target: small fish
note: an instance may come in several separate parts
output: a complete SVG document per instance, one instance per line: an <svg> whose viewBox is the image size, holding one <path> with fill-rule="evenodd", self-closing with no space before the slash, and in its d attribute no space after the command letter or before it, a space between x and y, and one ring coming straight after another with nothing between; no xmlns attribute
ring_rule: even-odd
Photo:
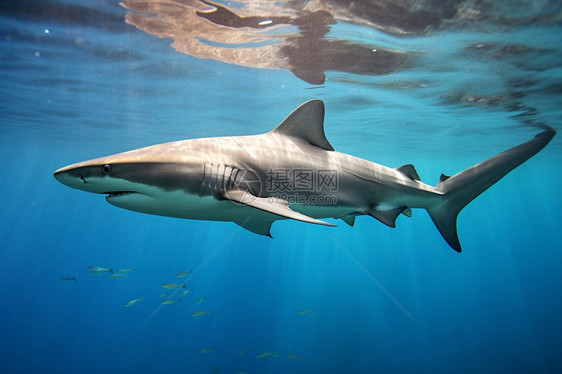
<svg viewBox="0 0 562 374"><path fill-rule="evenodd" d="M260 354L259 355L258 353L257 358L272 357L277 357L281 356L277 353L273 352L265 352Z"/></svg>
<svg viewBox="0 0 562 374"><path fill-rule="evenodd" d="M206 300L207 298L205 297L203 297L198 299L194 302L198 304Z"/></svg>
<svg viewBox="0 0 562 374"><path fill-rule="evenodd" d="M158 297L167 297L168 295L168 293L164 292L162 292L158 294Z"/></svg>
<svg viewBox="0 0 562 374"><path fill-rule="evenodd" d="M176 274L176 278L177 277L179 278L184 277L192 273L192 270L189 271L181 272L180 272Z"/></svg>
<svg viewBox="0 0 562 374"><path fill-rule="evenodd" d="M192 287L191 289L186 289L180 292L180 296L181 294L182 296L188 294L188 293L193 291Z"/></svg>
<svg viewBox="0 0 562 374"><path fill-rule="evenodd" d="M195 317L204 315L208 314L211 314L212 312L212 310L208 310L210 311L199 311L192 313L192 317L193 316Z"/></svg>
<svg viewBox="0 0 562 374"><path fill-rule="evenodd" d="M59 278L63 281L76 281L75 277L60 276Z"/></svg>
<svg viewBox="0 0 562 374"><path fill-rule="evenodd" d="M128 269L120 269L114 272L117 274L121 274L130 272L135 271L135 268L132 268Z"/></svg>
<svg viewBox="0 0 562 374"><path fill-rule="evenodd" d="M125 275L123 274L110 274L106 277L109 278L125 278Z"/></svg>
<svg viewBox="0 0 562 374"><path fill-rule="evenodd" d="M144 298L140 298L136 299L129 301L125 304L125 307L129 307L135 304L140 301L144 300Z"/></svg>
<svg viewBox="0 0 562 374"><path fill-rule="evenodd" d="M183 285L174 284L170 283L165 283L160 286L166 289L175 289L186 288L185 284Z"/></svg>
<svg viewBox="0 0 562 374"><path fill-rule="evenodd" d="M300 310L296 313L299 314L306 314L314 312L318 311L317 310L316 308L312 309L306 309Z"/></svg>
<svg viewBox="0 0 562 374"><path fill-rule="evenodd" d="M167 299L165 300L164 300L160 303L163 305L174 304L172 303L182 302L182 301L180 298L179 300L173 299Z"/></svg>
<svg viewBox="0 0 562 374"><path fill-rule="evenodd" d="M247 348L249 349L246 349L239 351L238 356L240 356L244 355L244 354L252 351L252 348Z"/></svg>
<svg viewBox="0 0 562 374"><path fill-rule="evenodd" d="M307 360L307 357L298 355L296 354L287 353L285 356L288 358L294 359Z"/></svg>
<svg viewBox="0 0 562 374"><path fill-rule="evenodd" d="M207 354L218 354L218 352L214 350L210 349L206 349L202 348L204 349L200 349L200 353Z"/></svg>
<svg viewBox="0 0 562 374"><path fill-rule="evenodd" d="M113 274L113 270L112 268L110 269L105 268L96 266L89 266L88 269L89 269L95 273L97 273L96 275L100 273L107 272L109 272Z"/></svg>

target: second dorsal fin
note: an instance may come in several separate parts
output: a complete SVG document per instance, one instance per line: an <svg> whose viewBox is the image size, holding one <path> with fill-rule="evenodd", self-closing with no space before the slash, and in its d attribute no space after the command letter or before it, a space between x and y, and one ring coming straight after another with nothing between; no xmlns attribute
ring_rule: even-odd
<svg viewBox="0 0 562 374"><path fill-rule="evenodd" d="M324 119L324 103L320 100L311 100L303 104L296 109L282 122L271 132L274 133L300 139L310 144L328 151L333 151L334 149L326 138L323 125Z"/></svg>

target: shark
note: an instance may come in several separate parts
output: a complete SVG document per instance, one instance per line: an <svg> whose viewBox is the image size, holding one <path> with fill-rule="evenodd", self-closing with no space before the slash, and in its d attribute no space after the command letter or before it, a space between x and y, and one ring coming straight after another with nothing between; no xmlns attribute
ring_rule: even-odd
<svg viewBox="0 0 562 374"><path fill-rule="evenodd" d="M388 167L343 153L336 152L325 136L324 125L325 107L323 101L315 99L304 103L296 109L273 130L264 134L191 139L155 145L69 165L54 172L54 177L63 184L74 189L105 195L108 203L121 208L149 214L195 220L230 221L254 233L271 237L271 225L278 220L290 219L318 225L336 226L324 219L341 219L352 227L357 216L370 216L390 227L395 227L399 215L412 216L412 209L425 209L447 243L457 252L462 252L457 230L457 217L464 207L507 174L543 149L557 133L554 129L546 126L535 137L452 176L442 174L436 187L422 183L414 165L408 164L395 168Z"/></svg>

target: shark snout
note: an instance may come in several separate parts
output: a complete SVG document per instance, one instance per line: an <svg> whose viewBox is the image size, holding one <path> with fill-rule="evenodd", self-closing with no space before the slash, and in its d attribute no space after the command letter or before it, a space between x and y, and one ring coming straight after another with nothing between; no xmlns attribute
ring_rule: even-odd
<svg viewBox="0 0 562 374"><path fill-rule="evenodd" d="M61 168L54 172L54 177L61 183L69 187L93 193L100 193L104 194L112 190L113 184L111 178L107 178L108 170L109 165L97 165L80 163Z"/></svg>
<svg viewBox="0 0 562 374"><path fill-rule="evenodd" d="M92 184L92 179L84 173L79 170L63 168L58 170L54 173L54 177L61 183L69 187L90 192L95 192L99 193L101 191L95 191L95 184Z"/></svg>

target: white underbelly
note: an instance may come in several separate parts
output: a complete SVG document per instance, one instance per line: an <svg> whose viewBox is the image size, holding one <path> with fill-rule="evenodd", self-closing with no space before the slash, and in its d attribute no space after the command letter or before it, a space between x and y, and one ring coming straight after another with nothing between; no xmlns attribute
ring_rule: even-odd
<svg viewBox="0 0 562 374"><path fill-rule="evenodd" d="M115 197L108 199L109 203L118 207L143 213L180 218L201 220L228 221L240 222L250 217L254 221L267 221L286 218L275 215L238 203L227 200L219 200L213 197L207 196L202 197L186 193L182 191L172 191L152 196L141 194L133 194ZM342 217L354 212L354 208L323 205L308 205L290 204L291 209L314 218Z"/></svg>

